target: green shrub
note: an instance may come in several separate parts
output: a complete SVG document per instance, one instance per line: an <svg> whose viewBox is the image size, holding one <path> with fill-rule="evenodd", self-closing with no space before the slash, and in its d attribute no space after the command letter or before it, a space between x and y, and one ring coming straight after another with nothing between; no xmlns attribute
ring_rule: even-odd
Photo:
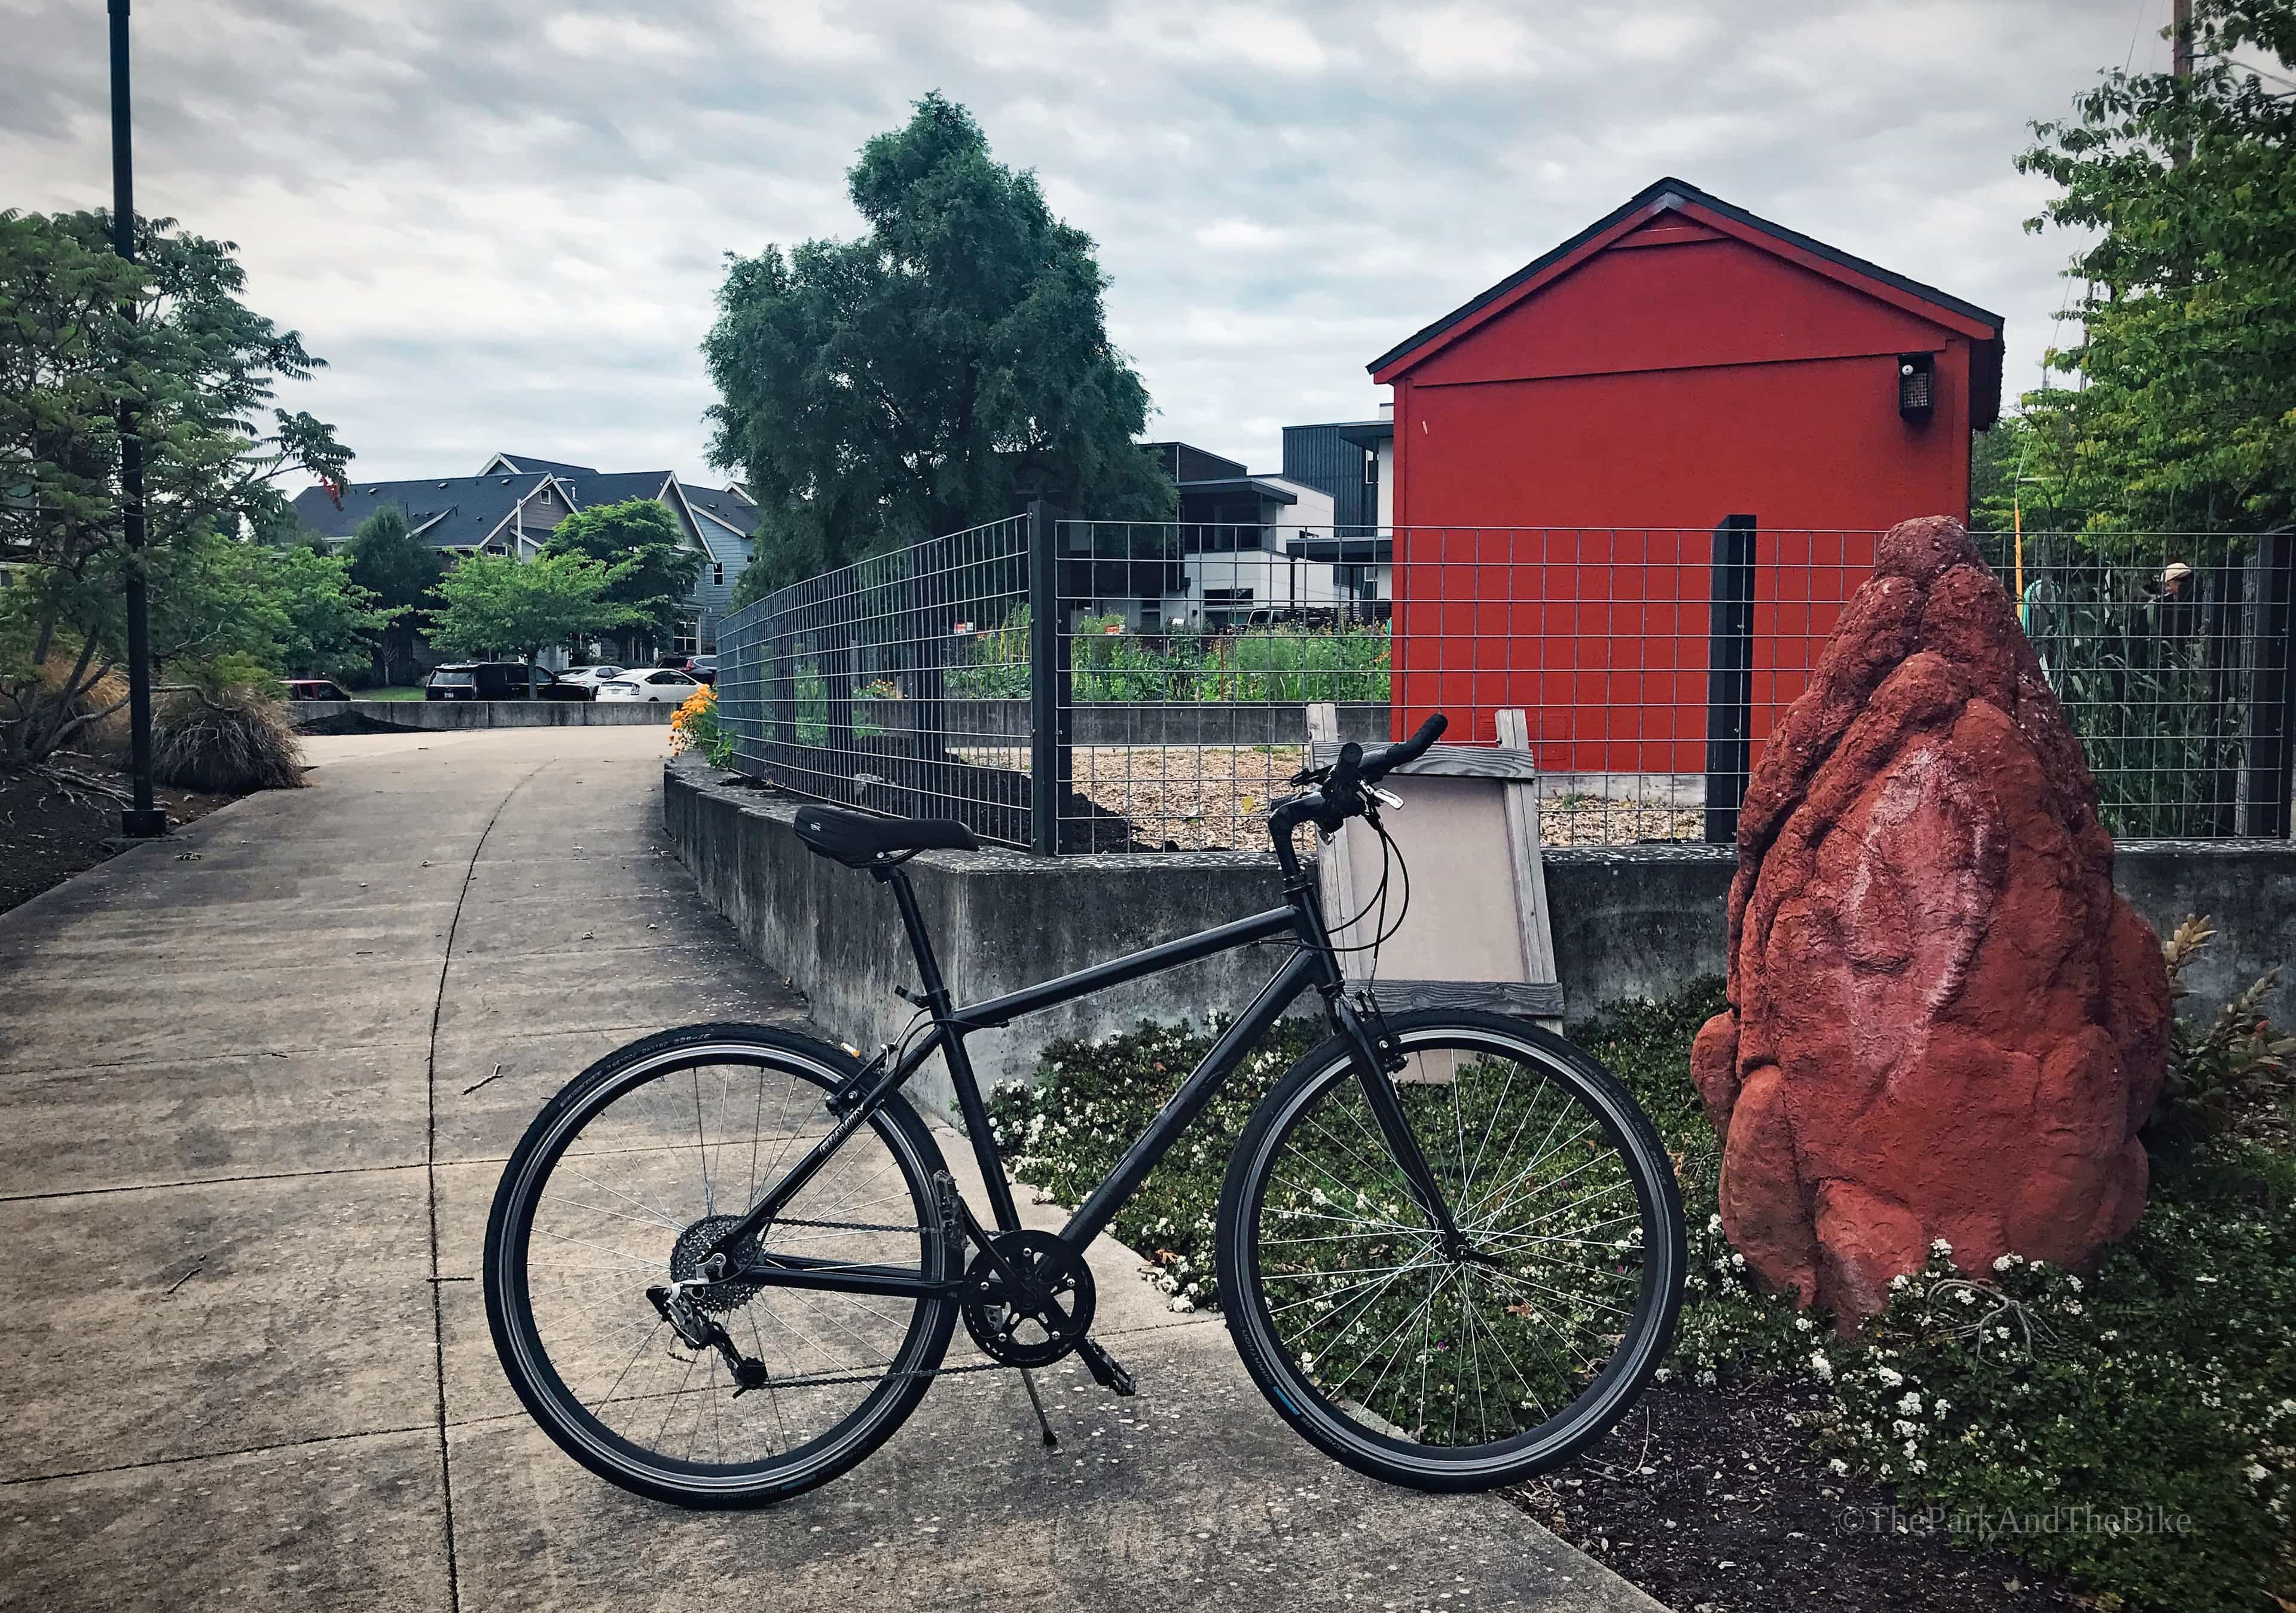
<svg viewBox="0 0 2296 1613"><path fill-rule="evenodd" d="M233 687L214 694L193 691L164 697L153 712L153 776L163 784L209 793L241 794L260 790L300 788L304 782L300 749L284 703L251 687Z"/></svg>
<svg viewBox="0 0 2296 1613"><path fill-rule="evenodd" d="M1940 1509L1965 1543L2005 1548L2097 1593L2100 1605L2202 1610L2260 1608L2296 1592L2290 1552L2296 1475L2296 1165L2282 1131L2256 1130L2257 1104L2282 1093L2274 1037L2248 997L2206 1026L2179 1020L2173 1045L2170 1112L2190 1103L2230 1120L2202 1128L2157 1161L2152 1203L2133 1233L2087 1276L2013 1259L1996 1271L1962 1273L1940 1247L1925 1271L1900 1281L1886 1312L1847 1341L1823 1317L1762 1291L1723 1234L1716 1203L1720 1150L1688 1077L1688 1046L1699 1026L1723 1005L1720 983L1708 979L1666 999L1614 1005L1570 1033L1627 1085L1660 1127L1682 1183L1692 1258L1680 1329L1663 1376L1702 1383L1788 1376L1827 1391L1807 1427L1835 1470L1891 1486L1904 1509ZM996 1134L1016 1178L1072 1205L1099 1183L1210 1044L1210 1033L1144 1025L1128 1035L1049 1048L1037 1087L1004 1087L990 1101ZM1115 1236L1157 1261L1176 1308L1217 1303L1212 1232L1225 1163L1254 1101L1306 1047L1316 1028L1291 1021L1213 1102L1114 1223Z"/></svg>
<svg viewBox="0 0 2296 1613"><path fill-rule="evenodd" d="M1211 1045L1221 1026L1215 1020L1204 1029L1148 1025L1097 1041L1063 1040L1046 1048L1035 1088L1010 1083L992 1093L988 1103L995 1139L1016 1180L1037 1188L1056 1203L1078 1205L1110 1172ZM1155 1168L1111 1225L1115 1237L1160 1265L1159 1282L1180 1310L1217 1303L1213 1249L1217 1205L1227 1159L1254 1104L1323 1032L1320 1024L1289 1019L1280 1024L1235 1073Z"/></svg>

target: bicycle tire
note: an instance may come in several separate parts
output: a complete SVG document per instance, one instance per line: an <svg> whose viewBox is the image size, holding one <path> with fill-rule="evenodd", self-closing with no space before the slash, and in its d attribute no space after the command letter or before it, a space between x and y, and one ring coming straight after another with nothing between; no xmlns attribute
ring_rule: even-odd
<svg viewBox="0 0 2296 1613"><path fill-rule="evenodd" d="M1357 1171L1373 1146L1352 1135L1292 1150L1287 1142L1328 1094L1362 1096L1348 1042L1335 1036L1300 1060L1254 1109L1228 1165L1219 1206L1218 1256L1227 1324L1249 1373L1274 1408L1308 1442L1349 1467L1397 1485L1441 1493L1487 1489L1548 1470L1599 1439L1632 1405L1666 1355L1680 1306L1688 1251L1672 1164L1652 1126L1623 1087L1579 1048L1524 1020L1462 1011L1426 1011L1390 1016L1389 1030L1414 1060L1446 1047L1478 1048L1525 1067L1590 1120L1617 1158L1619 1175L1633 1187L1638 1246L1493 1229L1494 1245L1543 1259L1546 1244L1586 1244L1585 1271L1623 1290L1623 1275L1603 1276L1604 1262L1636 1267L1634 1307L1614 1350L1561 1410L1498 1437L1449 1443L1430 1440L1426 1403L1431 1361L1449 1360L1456 1427L1465 1360L1495 1336L1475 1313L1445 1321L1465 1339L1438 1338L1437 1314L1446 1283L1433 1230L1409 1224L1417 1207L1400 1191L1367 1209L1363 1189L1347 1204L1341 1175ZM1352 1400L1307 1343L1323 1336L1342 1339L1400 1287L1408 1294L1427 1272L1421 1348L1414 1360L1409 1332L1390 1339L1373 1393ZM1456 1312L1466 1312L1478 1280L1498 1298L1516 1298L1524 1312L1551 1306L1526 1280L1457 1263ZM1398 1359L1420 1371L1420 1420L1412 1426L1371 1409ZM1286 1247L1351 1239L1413 1250L1398 1267L1345 1267L1353 1252L1283 1252ZM1336 1158L1335 1145L1350 1150L1339 1174L1300 1198L1316 1151ZM1271 1195L1275 1215L1321 1216L1309 1236L1269 1237ZM1511 1075L1470 1173L1466 1132L1460 1135L1458 1183L1480 1175ZM1420 1141L1439 1180L1452 1172L1447 1152ZM1376 1346L1347 1363L1352 1376L1383 1360ZM1275 1316L1314 1304L1288 1339ZM1459 1113L1466 1078L1454 1073L1449 1100ZM1493 1168L1514 1169L1517 1146L1510 1141ZM1363 1225L1362 1234L1320 1230L1329 1221ZM1492 1216L1511 1212L1519 1196L1511 1185ZM1597 1150L1590 1144L1576 1171L1594 1168ZM1382 1139L1374 1164L1395 1170ZM1271 1281L1308 1283L1271 1297ZM1336 1328L1328 1335L1296 1335L1296 1328ZM1335 1257L1344 1264L1335 1274L1314 1265ZM1352 1269L1372 1273L1332 1287ZM1306 1159L1287 1181L1277 1171ZM1520 1181L1544 1163L1533 1159Z"/></svg>
<svg viewBox="0 0 2296 1613"><path fill-rule="evenodd" d="M838 1047L778 1028L744 1024L702 1024L674 1029L632 1043L596 1061L567 1085L536 1118L505 1166L489 1218L485 1244L483 1284L490 1331L503 1368L529 1412L558 1446L595 1474L633 1493L689 1508L719 1509L764 1506L829 1481L864 1460L890 1437L921 1401L944 1354L958 1312L953 1299L920 1298L877 1384L838 1423L800 1445L784 1427L790 1448L770 1460L726 1462L674 1458L618 1432L568 1387L538 1327L530 1276L535 1216L571 1142L619 1101L658 1080L695 1070L695 1104L701 1112L702 1068L752 1069L774 1072L825 1093L858 1070L858 1061ZM939 1149L912 1107L896 1093L839 1151L873 1137L898 1166L917 1231L918 1269L928 1280L944 1280L952 1257L939 1231L932 1179L946 1167ZM766 1288L727 1307L729 1316L768 1296L813 1291ZM709 1145L705 1135L698 1149L707 1183ZM900 1241L900 1228L879 1229Z"/></svg>

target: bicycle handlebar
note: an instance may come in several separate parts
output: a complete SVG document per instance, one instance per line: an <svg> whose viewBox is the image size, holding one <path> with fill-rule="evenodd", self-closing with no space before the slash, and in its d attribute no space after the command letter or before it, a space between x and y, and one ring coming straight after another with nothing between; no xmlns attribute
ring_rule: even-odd
<svg viewBox="0 0 2296 1613"><path fill-rule="evenodd" d="M1289 831L1297 824L1313 823L1327 832L1335 832L1347 818L1362 815L1367 810L1361 791L1393 769L1420 758L1447 727L1447 718L1439 712L1430 716L1408 740L1366 753L1361 745L1351 741L1342 745L1332 766L1320 775L1320 787L1282 802L1271 815L1270 827L1282 856L1289 856ZM1302 774L1298 782L1318 775Z"/></svg>
<svg viewBox="0 0 2296 1613"><path fill-rule="evenodd" d="M1419 759L1447 728L1447 719L1444 714L1438 712L1430 716L1408 740L1389 746L1361 762L1357 775L1365 782L1374 782L1390 770Z"/></svg>

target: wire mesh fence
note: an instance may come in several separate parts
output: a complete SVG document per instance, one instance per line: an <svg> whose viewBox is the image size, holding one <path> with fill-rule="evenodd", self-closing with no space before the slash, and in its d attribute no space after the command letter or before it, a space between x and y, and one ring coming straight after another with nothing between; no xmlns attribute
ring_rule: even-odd
<svg viewBox="0 0 2296 1613"><path fill-rule="evenodd" d="M878 554L779 591L728 618L719 629L719 720L734 735L738 768L797 794L898 815L961 818L985 839L1023 847L1031 844L1026 622L1029 520L1016 516Z"/></svg>
<svg viewBox="0 0 2296 1613"><path fill-rule="evenodd" d="M1267 809L1306 760L1308 706L1332 704L1341 737L1381 743L1443 709L1456 741L1496 743L1498 712L1520 708L1542 776L1542 836L1560 844L1727 840L1752 767L1874 561L1879 533L1768 530L1734 516L1714 529L1440 528L1348 530L1056 520L1039 506L1032 514L921 544L784 591L731 620L721 635L721 690L743 764L803 794L915 815L959 816L988 839L1046 853L1261 847ZM2090 758L2108 825L2120 836L2280 836L2289 831L2291 539L2286 536L1984 534L1980 536Z"/></svg>

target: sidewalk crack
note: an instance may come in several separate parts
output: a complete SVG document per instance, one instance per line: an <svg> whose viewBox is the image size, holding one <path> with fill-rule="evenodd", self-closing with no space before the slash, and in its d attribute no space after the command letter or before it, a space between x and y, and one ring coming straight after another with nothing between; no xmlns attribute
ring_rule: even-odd
<svg viewBox="0 0 2296 1613"><path fill-rule="evenodd" d="M488 837L512 798L544 768L545 763L529 772L509 789L490 815L472 852L446 937L430 1030L426 1070L426 1174L436 1396L436 1430L442 1490L446 1551L451 1608L461 1613L459 1571L446 1402L442 1280L439 1253L437 1132L438 1114L438 1050L446 991L461 915Z"/></svg>

